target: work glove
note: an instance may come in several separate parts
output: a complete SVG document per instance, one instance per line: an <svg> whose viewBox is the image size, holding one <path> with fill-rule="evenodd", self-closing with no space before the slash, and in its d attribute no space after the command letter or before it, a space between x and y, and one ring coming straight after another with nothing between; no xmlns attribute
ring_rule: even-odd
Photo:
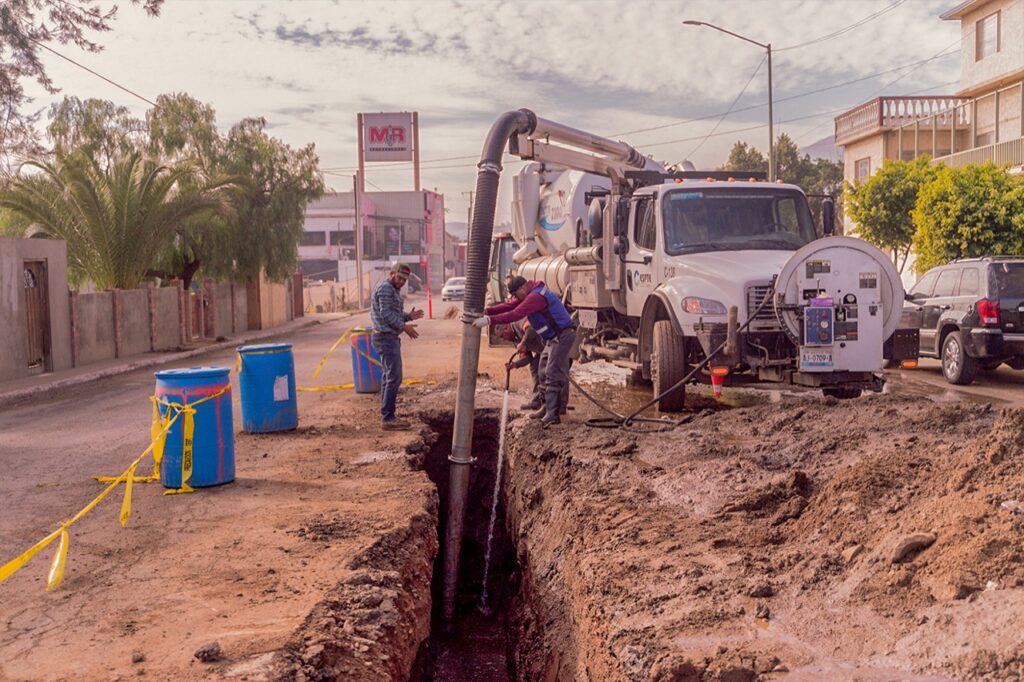
<svg viewBox="0 0 1024 682"><path fill-rule="evenodd" d="M486 315L480 317L473 321L473 326L479 328L483 329L490 325L490 318Z"/></svg>

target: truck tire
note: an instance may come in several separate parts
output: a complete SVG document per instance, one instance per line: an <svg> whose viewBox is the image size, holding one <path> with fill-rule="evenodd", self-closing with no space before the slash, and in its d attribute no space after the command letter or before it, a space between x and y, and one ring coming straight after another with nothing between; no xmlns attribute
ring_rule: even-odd
<svg viewBox="0 0 1024 682"><path fill-rule="evenodd" d="M974 380L978 371L978 363L976 359L967 355L962 339L960 331L953 331L948 334L943 342L941 353L942 371L948 382L955 385L970 385Z"/></svg>
<svg viewBox="0 0 1024 682"><path fill-rule="evenodd" d="M829 387L821 389L824 396L842 400L859 398L862 393L862 389L850 387Z"/></svg>
<svg viewBox="0 0 1024 682"><path fill-rule="evenodd" d="M687 371L685 340L673 330L670 320L659 320L654 323L651 362L651 376L654 395L658 396L675 384L685 376ZM680 386L659 399L657 405L660 412L679 412L685 407L685 386Z"/></svg>

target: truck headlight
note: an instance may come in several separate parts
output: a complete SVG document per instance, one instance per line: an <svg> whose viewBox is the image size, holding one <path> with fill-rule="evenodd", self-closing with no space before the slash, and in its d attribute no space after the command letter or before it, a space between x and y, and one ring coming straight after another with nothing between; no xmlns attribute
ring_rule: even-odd
<svg viewBox="0 0 1024 682"><path fill-rule="evenodd" d="M727 315L727 310L724 304L715 300L696 297L687 297L682 300L682 307L685 313L704 315Z"/></svg>

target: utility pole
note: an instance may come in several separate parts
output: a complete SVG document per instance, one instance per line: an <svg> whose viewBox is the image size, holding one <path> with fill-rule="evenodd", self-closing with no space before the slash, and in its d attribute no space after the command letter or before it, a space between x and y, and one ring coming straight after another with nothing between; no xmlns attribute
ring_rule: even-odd
<svg viewBox="0 0 1024 682"><path fill-rule="evenodd" d="M469 203L467 209L467 239L468 237L468 232L472 223L472 214L474 197L475 191L469 191L460 193L464 196L469 195Z"/></svg>
<svg viewBox="0 0 1024 682"><path fill-rule="evenodd" d="M361 206L360 173L358 172L353 177L353 192L355 240L356 254L356 270L358 303L359 309L365 308L365 301L362 264L363 252L363 243Z"/></svg>

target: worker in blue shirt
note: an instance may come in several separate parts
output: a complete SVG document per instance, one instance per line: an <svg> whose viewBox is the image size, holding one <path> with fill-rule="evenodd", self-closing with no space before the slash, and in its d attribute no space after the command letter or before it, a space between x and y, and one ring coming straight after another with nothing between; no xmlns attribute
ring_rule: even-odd
<svg viewBox="0 0 1024 682"><path fill-rule="evenodd" d="M372 346L381 358L382 372L381 399L381 422L383 430L397 430L408 429L412 426L408 421L397 418L395 413L397 393L402 381L402 364L400 335L404 333L413 339L418 337L416 325L410 323L423 317L423 311L412 308L409 313L404 312L404 303L399 292L409 279L411 272L409 265L395 262L388 277L377 286L373 293L371 304L371 322L373 327Z"/></svg>

